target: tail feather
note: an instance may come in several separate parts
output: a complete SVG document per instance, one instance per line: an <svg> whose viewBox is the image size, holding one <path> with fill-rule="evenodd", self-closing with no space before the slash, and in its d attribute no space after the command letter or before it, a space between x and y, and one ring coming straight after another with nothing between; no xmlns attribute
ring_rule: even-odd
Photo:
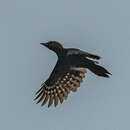
<svg viewBox="0 0 130 130"><path fill-rule="evenodd" d="M99 60L101 57L93 54L87 53L86 52L87 56L88 57L94 59L95 59Z"/></svg>
<svg viewBox="0 0 130 130"><path fill-rule="evenodd" d="M87 67L90 71L99 76L100 76L104 77L109 78L109 75L113 75L111 73L107 71L104 67L98 65L93 62L89 63L88 67Z"/></svg>

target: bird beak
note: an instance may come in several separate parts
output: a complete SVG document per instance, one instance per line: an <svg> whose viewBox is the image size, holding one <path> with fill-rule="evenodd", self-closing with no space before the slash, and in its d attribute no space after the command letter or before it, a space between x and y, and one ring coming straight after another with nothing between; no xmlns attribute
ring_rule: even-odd
<svg viewBox="0 0 130 130"><path fill-rule="evenodd" d="M47 47L47 44L45 43L39 43L42 45Z"/></svg>

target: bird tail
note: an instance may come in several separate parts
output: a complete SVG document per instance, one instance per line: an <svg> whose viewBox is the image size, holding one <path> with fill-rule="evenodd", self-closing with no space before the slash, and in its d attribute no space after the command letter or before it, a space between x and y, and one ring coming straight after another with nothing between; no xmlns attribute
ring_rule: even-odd
<svg viewBox="0 0 130 130"><path fill-rule="evenodd" d="M87 68L92 72L97 75L100 76L108 78L110 74L111 76L111 73L109 72L103 67L96 64L97 62L87 59L88 61L87 60L88 65L87 63Z"/></svg>

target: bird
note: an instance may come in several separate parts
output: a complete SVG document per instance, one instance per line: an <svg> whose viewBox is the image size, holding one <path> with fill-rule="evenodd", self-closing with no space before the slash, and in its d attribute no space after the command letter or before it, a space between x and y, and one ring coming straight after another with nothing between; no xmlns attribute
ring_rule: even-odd
<svg viewBox="0 0 130 130"><path fill-rule="evenodd" d="M64 48L61 43L60 43L56 41L49 41L45 43L39 43L42 45L46 47L50 50L56 53L58 59L54 68L52 72L47 80L41 84L41 88L36 92L36 96L34 100L37 100L36 104L40 103L41 101L41 106L45 105L48 101L48 107L50 107L53 103L55 107L57 106L60 101L61 105L65 99L66 100L70 92L76 92L83 80L87 71L88 70L89 70L95 74L95 75L107 78L109 78L111 74L112 75L108 70L101 66L100 66L98 61L100 58L100 56L86 52L76 48Z"/></svg>

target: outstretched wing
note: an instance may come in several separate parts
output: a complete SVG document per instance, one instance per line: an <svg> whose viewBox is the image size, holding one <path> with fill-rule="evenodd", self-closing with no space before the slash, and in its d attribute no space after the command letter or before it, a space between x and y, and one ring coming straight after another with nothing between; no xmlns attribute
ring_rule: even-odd
<svg viewBox="0 0 130 130"><path fill-rule="evenodd" d="M86 70L85 68L73 67L69 66L67 67L62 65L64 64L57 63L52 73L47 81L41 85L41 87L36 93L36 98L34 100L38 99L37 103L38 103L42 102L42 106L48 102L49 100L48 107L50 107L53 103L54 101L54 106L56 107L58 103L59 100L61 104L64 100L65 99L67 99L68 95L71 91L74 92L76 92L77 88L81 85L80 84L85 76Z"/></svg>
<svg viewBox="0 0 130 130"><path fill-rule="evenodd" d="M66 50L68 50L67 56L68 55L80 55L94 59L95 59L99 60L100 58L100 56L97 56L97 55L86 52L79 49L71 48L70 48Z"/></svg>

